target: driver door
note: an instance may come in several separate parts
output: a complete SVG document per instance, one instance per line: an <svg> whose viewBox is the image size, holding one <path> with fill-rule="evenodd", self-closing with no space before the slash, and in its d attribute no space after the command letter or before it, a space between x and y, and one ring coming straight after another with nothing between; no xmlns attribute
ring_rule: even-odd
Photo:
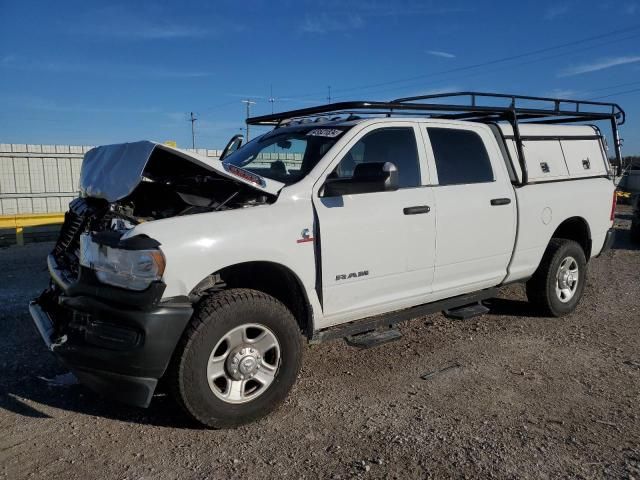
<svg viewBox="0 0 640 480"><path fill-rule="evenodd" d="M423 186L428 183L425 154L417 139L418 132L413 122L395 122L369 126L357 135L341 152L329 171L329 176L349 178L358 162L392 162L398 170L399 190L335 196L322 196L323 178L317 183L313 199L318 218L321 254L321 297L326 326L344 321L394 310L427 301L433 281L435 253L435 216L429 212L433 205L433 189Z"/></svg>

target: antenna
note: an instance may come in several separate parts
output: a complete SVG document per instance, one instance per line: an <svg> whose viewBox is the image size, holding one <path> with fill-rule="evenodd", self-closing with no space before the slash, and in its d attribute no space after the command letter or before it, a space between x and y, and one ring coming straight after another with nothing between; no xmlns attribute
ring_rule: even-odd
<svg viewBox="0 0 640 480"><path fill-rule="evenodd" d="M332 100L331 93L331 87L330 85L326 88L328 88L328 93L327 100L330 105L331 102L331 98Z"/></svg>

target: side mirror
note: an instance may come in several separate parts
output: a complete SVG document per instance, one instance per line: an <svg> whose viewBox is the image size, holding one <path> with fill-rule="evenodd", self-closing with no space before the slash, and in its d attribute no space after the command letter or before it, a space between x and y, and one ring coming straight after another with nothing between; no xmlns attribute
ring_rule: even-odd
<svg viewBox="0 0 640 480"><path fill-rule="evenodd" d="M224 149L219 159L221 161L226 157L234 152L240 148L243 142L244 138L242 134L238 134L233 136Z"/></svg>
<svg viewBox="0 0 640 480"><path fill-rule="evenodd" d="M394 191L399 188L398 173L397 167L392 162L378 162L374 163L363 163L356 165L352 178L328 178L324 183L322 197L332 197L353 194L372 193L386 191Z"/></svg>

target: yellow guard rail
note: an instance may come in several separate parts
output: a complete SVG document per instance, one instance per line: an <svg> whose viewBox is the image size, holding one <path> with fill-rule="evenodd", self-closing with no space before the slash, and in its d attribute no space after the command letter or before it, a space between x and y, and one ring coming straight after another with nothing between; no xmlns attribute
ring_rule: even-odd
<svg viewBox="0 0 640 480"><path fill-rule="evenodd" d="M47 213L43 214L32 214L8 215L0 216L0 229L15 229L16 233L16 245L24 245L24 228L29 227L56 224L62 224L64 221L64 213Z"/></svg>

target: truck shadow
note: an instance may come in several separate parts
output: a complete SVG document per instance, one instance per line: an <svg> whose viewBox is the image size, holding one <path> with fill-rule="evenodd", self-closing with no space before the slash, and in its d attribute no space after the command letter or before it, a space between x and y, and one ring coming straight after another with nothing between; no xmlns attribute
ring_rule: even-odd
<svg viewBox="0 0 640 480"><path fill-rule="evenodd" d="M542 318L544 316L525 300L519 300L503 298L492 298L483 302L484 305L490 309L487 315L502 316L521 317Z"/></svg>
<svg viewBox="0 0 640 480"><path fill-rule="evenodd" d="M0 409L10 412L16 417L43 420L55 418L57 409L68 412L74 412L86 415L111 419L123 422L174 428L199 430L204 428L191 420L162 388L154 397L149 408L145 409L126 405L99 396L80 384L56 385L43 377L52 378L64 373L66 369L45 349L39 345L40 339L35 331L29 335L25 332L17 339L21 346L31 350L29 354L18 361L10 355L6 349L0 349L0 364L6 367L0 382ZM26 376L22 372L29 372Z"/></svg>
<svg viewBox="0 0 640 480"><path fill-rule="evenodd" d="M48 419L56 417L55 413L48 413L51 408L124 422L172 428L200 430L204 428L183 414L179 406L167 395L161 394L155 396L149 408L145 409L133 407L108 400L95 394L82 385L76 385L68 387L48 387L40 383L39 379L33 379L8 389L4 388L0 391L0 408L19 416L37 419Z"/></svg>
<svg viewBox="0 0 640 480"><path fill-rule="evenodd" d="M640 243L635 242L631 239L630 230L627 228L617 228L614 242L611 248L614 250L629 250L633 251L640 250Z"/></svg>

